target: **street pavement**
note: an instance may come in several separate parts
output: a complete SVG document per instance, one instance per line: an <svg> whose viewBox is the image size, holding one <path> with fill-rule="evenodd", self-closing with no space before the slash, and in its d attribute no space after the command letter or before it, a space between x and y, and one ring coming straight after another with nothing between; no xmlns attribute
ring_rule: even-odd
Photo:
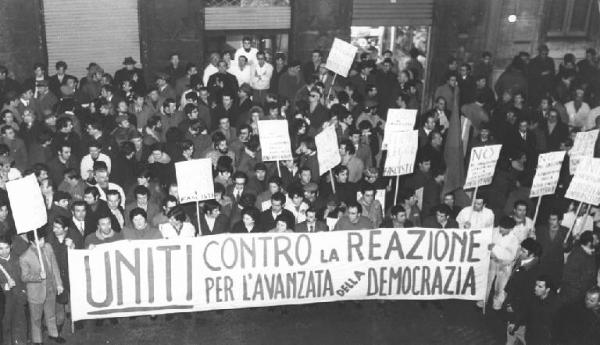
<svg viewBox="0 0 600 345"><path fill-rule="evenodd" d="M273 344L323 345L330 344L358 345L401 344L474 344L499 345L505 343L503 316L499 312L490 311L485 316L469 301L448 300L441 302L442 311L429 302L425 307L414 301L385 301L341 302L280 307L244 309L194 313L185 319L181 313L168 322L163 315L153 321L149 317L121 318L117 326L105 321L103 326L96 326L94 321L85 321L83 329L72 334L67 328L62 332L69 344L121 344L125 345L142 344L236 344L268 345Z"/></svg>

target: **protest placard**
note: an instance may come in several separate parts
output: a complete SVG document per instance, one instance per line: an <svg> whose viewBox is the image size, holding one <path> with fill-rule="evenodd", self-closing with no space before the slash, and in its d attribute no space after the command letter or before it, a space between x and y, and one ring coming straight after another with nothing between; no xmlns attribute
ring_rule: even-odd
<svg viewBox="0 0 600 345"><path fill-rule="evenodd" d="M212 199L214 198L214 187L212 173L212 162L209 158L178 162L175 163L176 175L180 203L195 202Z"/></svg>
<svg viewBox="0 0 600 345"><path fill-rule="evenodd" d="M386 150L389 139L385 139L391 136L393 132L404 132L413 130L416 122L417 110L413 109L405 109L389 108L387 114L384 131L384 138L382 142L382 150Z"/></svg>
<svg viewBox="0 0 600 345"><path fill-rule="evenodd" d="M47 211L39 184L34 174L31 174L19 179L10 181L6 183L6 190L9 198L12 215L15 224L16 230L18 234L25 233L39 228L47 223Z"/></svg>
<svg viewBox="0 0 600 345"><path fill-rule="evenodd" d="M488 145L490 146L474 147L472 150L465 184L463 188L468 189L487 185L492 182L497 161L499 157L502 145Z"/></svg>
<svg viewBox="0 0 600 345"><path fill-rule="evenodd" d="M338 165L341 161L341 157L339 151L337 136L334 126L329 126L315 136L315 144L317 148L317 156L319 168L319 174L321 175Z"/></svg>
<svg viewBox="0 0 600 345"><path fill-rule="evenodd" d="M357 47L340 39L335 38L329 53L325 67L329 70L344 77L347 77L352 64L355 58L357 50Z"/></svg>
<svg viewBox="0 0 600 345"><path fill-rule="evenodd" d="M261 148L261 152L263 161L271 161L290 160L292 159L291 144L288 128L288 122L285 120L263 120L258 122L259 137Z"/></svg>
<svg viewBox="0 0 600 345"><path fill-rule="evenodd" d="M530 198L538 197L545 195L554 194L558 181L565 154L565 151L556 151L538 155L538 164L530 192Z"/></svg>
<svg viewBox="0 0 600 345"><path fill-rule="evenodd" d="M399 176L412 173L414 169L414 164L418 147L418 129L406 132L392 132L392 135L388 136L389 140L386 160L385 160L383 176Z"/></svg>
<svg viewBox="0 0 600 345"><path fill-rule="evenodd" d="M98 246L90 250L70 250L68 254L70 283L78 289L71 289L71 311L73 320L149 315L210 310L370 299L395 300L399 299L420 300L449 299L482 300L485 295L489 264L488 246L491 241L491 232L478 229L433 229L411 228L307 233L255 234L225 234L187 239L120 241Z"/></svg>
<svg viewBox="0 0 600 345"><path fill-rule="evenodd" d="M600 158L584 157L579 163L578 167L564 197L597 206L600 205Z"/></svg>
<svg viewBox="0 0 600 345"><path fill-rule="evenodd" d="M578 132L574 141L573 146L569 152L570 163L569 167L571 176L576 173L577 167L581 160L585 157L593 157L594 155L595 144L598 138L599 130L598 129L585 132Z"/></svg>

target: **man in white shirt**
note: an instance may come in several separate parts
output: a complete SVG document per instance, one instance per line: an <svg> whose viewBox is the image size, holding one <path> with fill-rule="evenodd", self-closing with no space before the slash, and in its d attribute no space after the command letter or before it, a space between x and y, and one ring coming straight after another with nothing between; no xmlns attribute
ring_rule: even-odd
<svg viewBox="0 0 600 345"><path fill-rule="evenodd" d="M257 64L254 65L254 70L252 74L252 81L250 85L254 90L253 97L253 101L259 104L263 104L265 100L266 95L270 87L270 81L273 71L273 66L266 62L265 55L264 51L259 51L256 56L257 58Z"/></svg>
<svg viewBox="0 0 600 345"><path fill-rule="evenodd" d="M249 85L252 83L252 66L248 64L248 58L244 55L240 55L237 60L237 63L232 63L228 71L230 73L234 75L238 81L238 85L241 85L245 83Z"/></svg>
<svg viewBox="0 0 600 345"><path fill-rule="evenodd" d="M111 161L110 157L100 152L102 148L100 142L93 140L88 146L88 150L89 154L85 155L82 159L80 165L80 173L83 180L87 180L93 177L93 170L94 162L99 161L106 163L108 174L111 170Z"/></svg>
<svg viewBox="0 0 600 345"><path fill-rule="evenodd" d="M246 36L242 38L242 47L236 50L234 58L234 60L238 60L240 56L244 55L247 59L248 64L251 65L255 65L257 62L257 55L258 51L257 49L252 47L251 45L252 41L250 37Z"/></svg>
<svg viewBox="0 0 600 345"><path fill-rule="evenodd" d="M493 211L486 207L485 199L479 193L475 198L475 199L472 207L468 206L462 209L457 216L456 220L460 228L469 229L476 229L493 228L494 224L494 215Z"/></svg>
<svg viewBox="0 0 600 345"><path fill-rule="evenodd" d="M517 200L514 204L512 217L516 223L515 227L513 231L515 235L518 239L520 244L525 238L531 238L535 239L535 231L533 222L531 218L527 217L527 213L528 209L527 203L523 200Z"/></svg>
<svg viewBox="0 0 600 345"><path fill-rule="evenodd" d="M477 301L477 307L482 308L487 301L493 283L494 289L493 306L494 310L500 310L506 297L504 289L510 277L514 263L516 259L521 241L518 240L514 233L514 228L516 224L515 219L508 217L503 217L500 221L498 227L493 229L492 242L489 248L491 252L490 268L489 268L487 288L484 301Z"/></svg>
<svg viewBox="0 0 600 345"><path fill-rule="evenodd" d="M220 55L218 53L214 52L212 52L209 59L210 62L206 67L204 70L202 79L203 83L203 86L207 86L209 78L214 74L218 72L218 63L220 59Z"/></svg>

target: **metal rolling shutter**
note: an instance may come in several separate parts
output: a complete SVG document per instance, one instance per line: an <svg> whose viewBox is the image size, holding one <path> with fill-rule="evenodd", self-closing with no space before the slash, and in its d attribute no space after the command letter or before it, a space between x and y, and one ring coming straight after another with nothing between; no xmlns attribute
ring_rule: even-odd
<svg viewBox="0 0 600 345"><path fill-rule="evenodd" d="M68 64L68 73L79 77L86 76L86 68L90 62L96 62L108 73L114 75L115 71L121 68L124 57L132 56L136 61L140 62L140 51L138 9L137 0L44 0L44 17L49 66L49 73L53 74L55 62L62 60Z"/></svg>
<svg viewBox="0 0 600 345"><path fill-rule="evenodd" d="M205 10L205 30L229 30L252 29L289 29L291 24L291 10L289 6L273 6L269 7L207 7Z"/></svg>
<svg viewBox="0 0 600 345"><path fill-rule="evenodd" d="M352 26L386 26L409 25L432 25L433 5L434 0L353 0L353 9Z"/></svg>

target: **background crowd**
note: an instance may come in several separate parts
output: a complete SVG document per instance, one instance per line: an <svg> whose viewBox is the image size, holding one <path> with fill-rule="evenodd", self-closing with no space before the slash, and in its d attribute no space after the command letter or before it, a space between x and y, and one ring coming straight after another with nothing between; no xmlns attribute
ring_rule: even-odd
<svg viewBox="0 0 600 345"><path fill-rule="evenodd" d="M307 63L289 59L284 54L258 51L246 37L237 51L213 52L206 67L182 62L175 52L164 69L152 74L151 81L133 58L124 58L123 68L110 75L94 62L89 64L87 76L69 76L67 62L58 61L50 75L46 65L36 63L30 78L18 82L10 78L10 71L0 65L0 282L3 288L3 337L6 344L24 343L28 333L34 343L42 343L42 315L50 340L65 342L59 335L68 315L69 291L67 248L88 248L123 239L150 239L203 236L222 233L293 232L418 227L445 228L494 228L488 291L491 309L507 311L507 342L597 344L600 340L600 290L598 280L600 211L588 205L583 207L563 197L570 182L569 159L565 158L556 194L544 197L534 225L535 201L528 197L539 153L571 149L576 132L600 128L600 72L595 50L588 48L585 59L578 61L569 53L558 63L548 56L548 48L542 44L536 57L520 52L491 87L493 57L485 52L475 64L461 64L449 58L447 76L438 85L431 100L424 98L424 69L415 48L402 71L391 52L372 50L358 55L347 77L332 74L325 68L326 57L316 49ZM414 173L397 179L381 176L387 153L381 148L388 108L417 109L418 149ZM42 274L33 234L16 235L5 187L5 182L34 173L47 203L48 226L38 230L46 272ZM179 204L174 162L209 157L213 162L215 199L201 203L198 215L195 203ZM492 184L469 196L459 187L471 147L504 144ZM294 160L263 163L257 121L271 119L288 120ZM335 127L342 162L330 172L320 176L314 137L326 127ZM600 141L596 142L595 157L600 156Z"/></svg>

